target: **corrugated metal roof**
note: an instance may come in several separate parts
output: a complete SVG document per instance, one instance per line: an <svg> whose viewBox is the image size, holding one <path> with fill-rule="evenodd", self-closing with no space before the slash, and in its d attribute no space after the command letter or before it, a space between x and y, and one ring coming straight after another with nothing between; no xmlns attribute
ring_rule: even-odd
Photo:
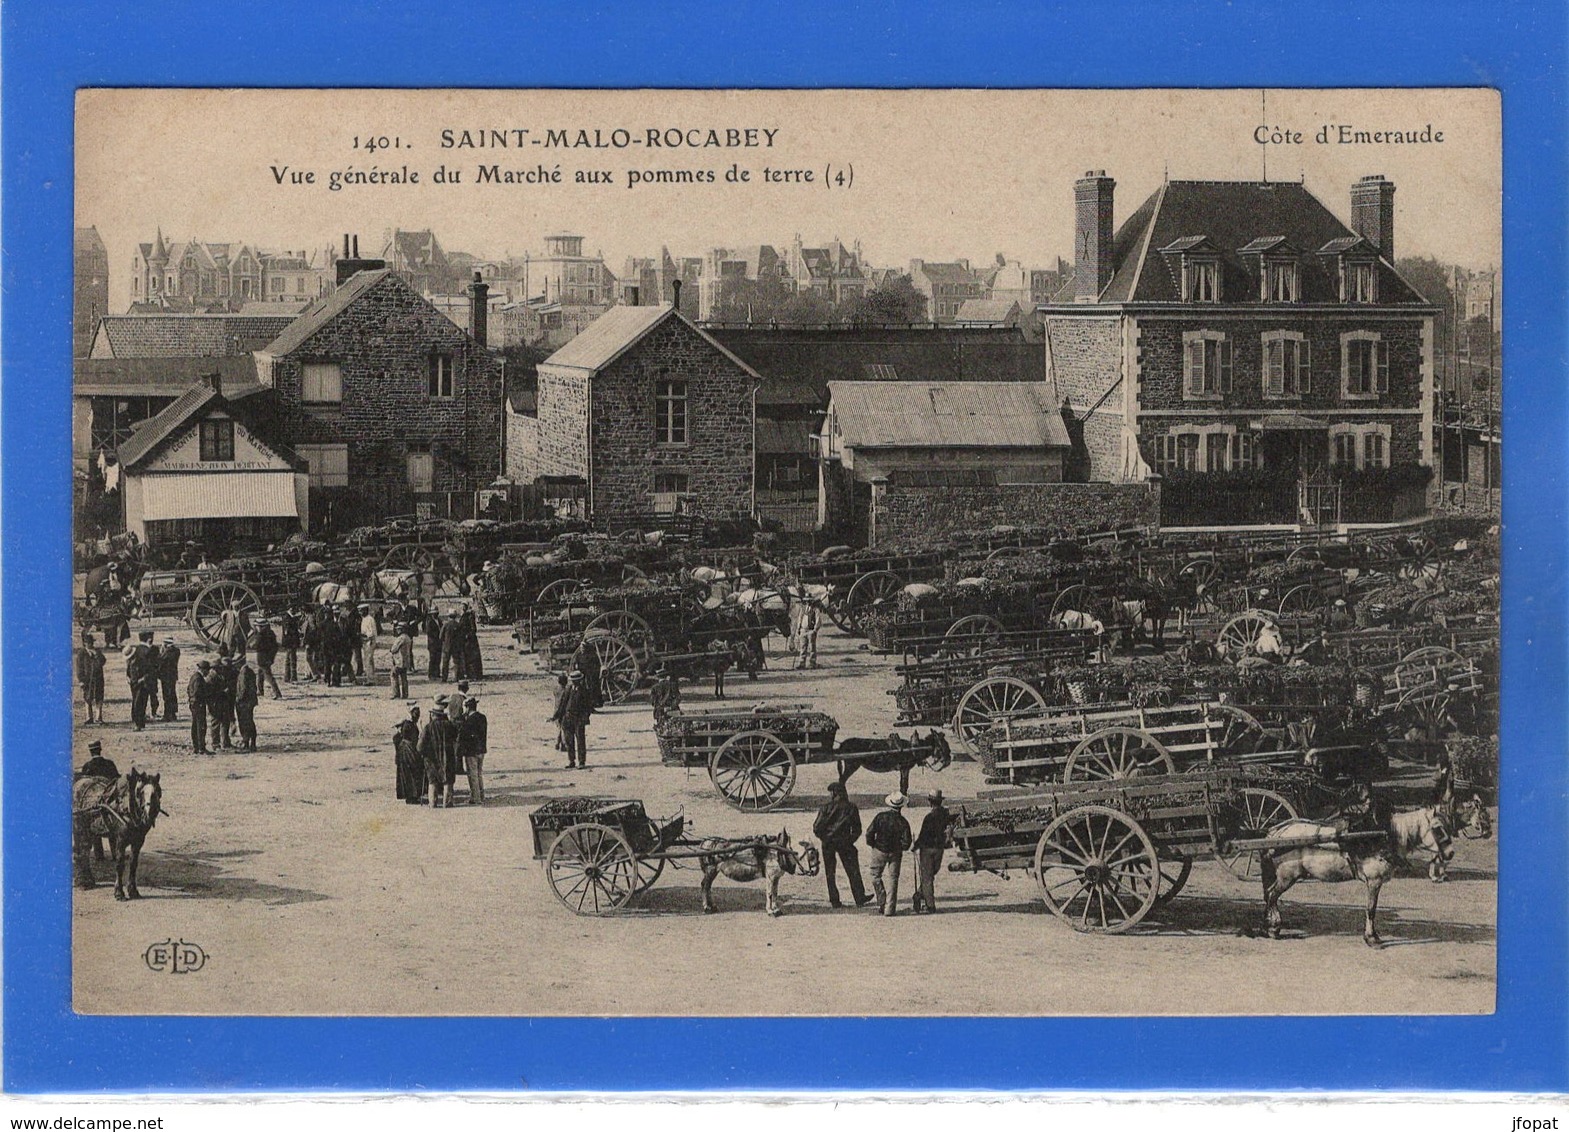
<svg viewBox="0 0 1569 1132"><path fill-rule="evenodd" d="M540 364L594 371L602 370L670 317L675 319L760 383L762 379L755 370L712 336L682 315L671 305L649 307L621 305L612 307Z"/></svg>
<svg viewBox="0 0 1569 1132"><path fill-rule="evenodd" d="M810 421L800 420L783 421L760 418L756 420L756 448L758 453L775 454L810 454L813 450L814 427Z"/></svg>
<svg viewBox="0 0 1569 1132"><path fill-rule="evenodd" d="M1013 448L1070 446L1066 430L1048 383L974 382L922 382L829 382L832 411L847 448L933 447Z"/></svg>
<svg viewBox="0 0 1569 1132"><path fill-rule="evenodd" d="M77 359L74 366L73 394L77 396L104 395L179 396L193 383L215 372L221 376L224 394L229 397L260 387L257 381L254 355L246 354L227 357L189 358L97 358Z"/></svg>
<svg viewBox="0 0 1569 1132"><path fill-rule="evenodd" d="M149 520L169 519L298 517L294 485L295 473L291 471L265 472L248 471L242 472L186 473L153 474L141 477L143 517Z"/></svg>

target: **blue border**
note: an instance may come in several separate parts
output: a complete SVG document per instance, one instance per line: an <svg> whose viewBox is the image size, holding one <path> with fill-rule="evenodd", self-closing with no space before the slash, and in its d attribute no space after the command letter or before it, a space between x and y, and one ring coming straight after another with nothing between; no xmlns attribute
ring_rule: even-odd
<svg viewBox="0 0 1569 1132"><path fill-rule="evenodd" d="M410 1089L1270 1089L1564 1090L1569 1084L1566 1032L1566 761L1563 750L1565 510L1565 8L1561 2L1479 5L1459 0L1338 0L1286 7L1243 3L860 3L796 0L784 11L704 0L673 6L334 3L273 5L68 3L12 0L3 7L4 381L0 435L4 694L4 1089L15 1091ZM670 1021L105 1019L70 1014L65 782L33 768L68 743L67 700L70 326L73 89L86 85L493 86L1498 86L1504 93L1506 152L1506 626L1506 775L1501 860L1499 1013L1473 1019Z"/></svg>

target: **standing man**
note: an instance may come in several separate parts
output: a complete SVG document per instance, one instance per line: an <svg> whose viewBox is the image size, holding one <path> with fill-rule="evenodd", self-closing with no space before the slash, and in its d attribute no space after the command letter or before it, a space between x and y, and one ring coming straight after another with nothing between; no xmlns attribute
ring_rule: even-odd
<svg viewBox="0 0 1569 1132"><path fill-rule="evenodd" d="M679 683L668 669L662 663L657 670L657 677L651 689L651 699L654 719L656 724L661 722L680 711L681 703ZM859 825L857 825L857 837L859 834Z"/></svg>
<svg viewBox="0 0 1569 1132"><path fill-rule="evenodd" d="M390 650L390 682L392 699L407 699L409 695L408 686L408 672L413 666L413 640L408 622L397 626L397 633Z"/></svg>
<svg viewBox="0 0 1569 1132"><path fill-rule="evenodd" d="M463 763L469 786L468 805L481 805L484 801L483 778L483 760L488 748L488 718L478 710L478 700L469 696L464 702L465 711L458 726L458 751Z"/></svg>
<svg viewBox="0 0 1569 1132"><path fill-rule="evenodd" d="M85 633L75 659L75 674L83 693L88 725L104 723L103 707L105 696L105 678L106 658L104 652L97 646L95 634Z"/></svg>
<svg viewBox="0 0 1569 1132"><path fill-rule="evenodd" d="M453 610L441 624L440 631L440 648L441 652L440 679L445 682L455 673L456 678L461 681L466 677L466 651L463 646L462 631L457 611Z"/></svg>
<svg viewBox="0 0 1569 1132"><path fill-rule="evenodd" d="M568 674L568 682L552 720L560 723L569 760L568 768L587 769L586 756L586 724L595 707L583 672L575 668Z"/></svg>
<svg viewBox="0 0 1569 1132"><path fill-rule="evenodd" d="M232 599L229 607L218 616L217 635L219 643L227 646L232 656L243 657L246 650L246 644L251 632L251 626L248 614L243 610L239 599Z"/></svg>
<svg viewBox="0 0 1569 1132"><path fill-rule="evenodd" d="M370 605L360 605L359 639L362 673L370 683L374 683L377 674L376 661L379 627Z"/></svg>
<svg viewBox="0 0 1569 1132"><path fill-rule="evenodd" d="M281 644L284 651L285 682L298 682L298 653L302 643L302 636L298 609L290 608L281 618Z"/></svg>
<svg viewBox="0 0 1569 1132"><path fill-rule="evenodd" d="M232 735L234 704L234 686L231 682L230 669L233 662L231 657L221 657L204 678L204 692L209 720L209 745L212 751L233 749Z"/></svg>
<svg viewBox="0 0 1569 1132"><path fill-rule="evenodd" d="M473 681L483 679L483 662L478 637L477 618L473 608L464 609L460 619L460 625L465 661L464 675Z"/></svg>
<svg viewBox="0 0 1569 1132"><path fill-rule="evenodd" d="M452 697L448 705L448 717L455 727L461 727L462 720L467 710L467 701L469 697L469 681L461 678L457 683L457 694Z"/></svg>
<svg viewBox="0 0 1569 1132"><path fill-rule="evenodd" d="M156 657L155 662L163 701L162 722L177 722L177 692L181 651L175 643L173 637L166 636Z"/></svg>
<svg viewBox="0 0 1569 1132"><path fill-rule="evenodd" d="M856 842L863 832L859 810L848 798L845 786L837 781L829 784L829 800L819 811L813 825L813 833L822 845L823 865L830 905L835 908L843 907L836 881L836 864L841 862L856 906L864 906L871 899L866 895L860 870Z"/></svg>
<svg viewBox="0 0 1569 1132"><path fill-rule="evenodd" d="M913 912L918 913L935 913L934 882L942 861L952 817L944 807L942 790L938 789L929 794L930 808L924 818L914 844L917 869L917 889L913 898Z"/></svg>
<svg viewBox="0 0 1569 1132"><path fill-rule="evenodd" d="M191 718L191 729L192 751L196 754L210 754L206 741L208 719L206 694L207 690L206 679L212 667L208 660L200 660L192 674L186 687L186 699Z"/></svg>
<svg viewBox="0 0 1569 1132"><path fill-rule="evenodd" d="M264 691L270 683L272 698L281 699L281 693L273 669L279 647L279 642L271 619L263 618L258 623L252 638L252 644L256 657L256 674L259 692Z"/></svg>
<svg viewBox="0 0 1569 1132"><path fill-rule="evenodd" d="M442 647L441 643L442 627L441 619L433 607L426 615L423 624L423 629L426 639L428 661L427 662L427 677L432 682L442 679Z"/></svg>
<svg viewBox="0 0 1569 1132"><path fill-rule="evenodd" d="M912 845L912 830L901 812L908 799L902 794L897 792L887 797L886 802L888 808L878 813L867 830L865 839L870 849L869 868L872 877L875 896L883 915L891 917L896 915L899 878L903 855Z"/></svg>
<svg viewBox="0 0 1569 1132"><path fill-rule="evenodd" d="M325 664L323 650L323 607L317 606L306 612L301 628L301 636L305 647L307 664L312 682L321 682L325 672Z"/></svg>
<svg viewBox="0 0 1569 1132"><path fill-rule="evenodd" d="M151 643L152 635L151 631L142 631L136 644L128 644L123 652L126 658L126 674L131 695L131 718L136 731L144 730L147 720L150 694L150 688L155 689L157 685L156 663Z"/></svg>
<svg viewBox="0 0 1569 1132"><path fill-rule="evenodd" d="M796 657L796 669L817 668L817 642L820 625L820 612L817 606L808 600L799 603L800 612L797 628Z"/></svg>
<svg viewBox="0 0 1569 1132"><path fill-rule="evenodd" d="M444 702L438 701L420 736L418 751L424 765L426 780L430 793L430 803L433 808L451 807L455 773L457 737L455 728L447 716Z"/></svg>
<svg viewBox="0 0 1569 1132"><path fill-rule="evenodd" d="M257 731L253 713L259 697L259 681L256 668L240 660L234 670L234 708L240 739L240 750L255 752L257 748Z"/></svg>
<svg viewBox="0 0 1569 1132"><path fill-rule="evenodd" d="M590 699L590 710L596 709L603 705L602 669L599 654L591 644L584 642L579 646L574 655L571 667L582 674L584 688Z"/></svg>
<svg viewBox="0 0 1569 1132"><path fill-rule="evenodd" d="M341 687L342 679L341 650L342 646L342 633L338 617L330 607L322 606L320 613L319 633L320 637L320 649L324 666L325 682L330 687Z"/></svg>

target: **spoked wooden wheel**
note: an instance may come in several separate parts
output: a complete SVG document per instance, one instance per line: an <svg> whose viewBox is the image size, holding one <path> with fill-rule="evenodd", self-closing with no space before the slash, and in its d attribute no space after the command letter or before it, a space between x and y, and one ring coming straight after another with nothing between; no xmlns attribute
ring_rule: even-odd
<svg viewBox="0 0 1569 1132"><path fill-rule="evenodd" d="M562 578L553 581L541 588L535 600L535 605L549 605L566 604L572 597L583 589L582 581L574 578Z"/></svg>
<svg viewBox="0 0 1569 1132"><path fill-rule="evenodd" d="M1177 572L1177 576L1181 578L1191 578L1196 585L1208 587L1213 582L1218 572L1218 567L1214 559L1206 557L1192 559L1185 563Z"/></svg>
<svg viewBox="0 0 1569 1132"><path fill-rule="evenodd" d="M1400 667L1396 669L1397 677L1403 666L1419 666L1424 669L1465 663L1465 657L1455 650L1446 646L1429 645L1420 647L1409 652L1401 658Z"/></svg>
<svg viewBox="0 0 1569 1132"><path fill-rule="evenodd" d="M1278 630L1277 623L1268 613L1251 608L1228 619L1217 635L1216 648L1221 655L1229 659L1236 659L1255 654L1260 640L1267 628Z"/></svg>
<svg viewBox="0 0 1569 1132"><path fill-rule="evenodd" d="M1247 711L1229 704L1215 703L1205 705L1206 718L1210 725L1210 734L1216 759L1235 759L1280 749L1279 737L1267 729Z"/></svg>
<svg viewBox="0 0 1569 1132"><path fill-rule="evenodd" d="M890 571L873 571L858 578L847 593L846 600L846 617L849 622L848 631L859 632L865 616L877 605L893 598L906 585L901 577Z"/></svg>
<svg viewBox="0 0 1569 1132"><path fill-rule="evenodd" d="M610 610L597 615L584 628L585 635L598 630L614 635L626 643L633 651L641 664L646 665L651 658L654 644L654 633L646 620L636 614L623 610Z"/></svg>
<svg viewBox="0 0 1569 1132"><path fill-rule="evenodd" d="M1436 545L1423 535L1410 538L1406 554L1400 563L1397 572L1401 578L1419 585L1434 586L1442 574L1443 561L1439 558Z"/></svg>
<svg viewBox="0 0 1569 1132"><path fill-rule="evenodd" d="M1323 561L1323 554L1319 547L1311 545L1302 545L1292 549L1284 561L1289 565L1306 565L1310 563L1317 563Z"/></svg>
<svg viewBox="0 0 1569 1132"><path fill-rule="evenodd" d="M647 574L637 566L628 563L623 565L621 578L622 584L641 587L647 582Z"/></svg>
<svg viewBox="0 0 1569 1132"><path fill-rule="evenodd" d="M582 644L593 650L599 660L601 693L606 703L621 703L631 696L639 687L643 674L641 658L633 647L617 634L603 630L592 630L584 633Z"/></svg>
<svg viewBox="0 0 1569 1132"><path fill-rule="evenodd" d="M1316 586L1303 584L1289 587L1281 597L1277 606L1279 612L1283 615L1309 612L1319 608L1324 604L1323 594Z"/></svg>
<svg viewBox="0 0 1569 1132"><path fill-rule="evenodd" d="M1162 858L1159 862L1160 883L1156 898L1156 906L1164 906L1178 895L1186 885L1193 868L1193 858L1183 856L1173 859Z"/></svg>
<svg viewBox="0 0 1569 1132"><path fill-rule="evenodd" d="M662 873L665 865L665 858L656 856L651 858L638 857L635 861L637 880L634 896L641 895L652 887Z"/></svg>
<svg viewBox="0 0 1569 1132"><path fill-rule="evenodd" d="M1046 707L1046 700L1039 690L1024 680L1009 676L989 676L976 683L961 696L956 708L952 725L957 737L970 744L983 732L997 723L1005 720L1043 713Z"/></svg>
<svg viewBox="0 0 1569 1132"><path fill-rule="evenodd" d="M769 732L750 731L737 734L728 740L710 756L709 769L711 781L730 805L745 812L760 812L774 808L791 794L796 778L796 758L791 748Z"/></svg>
<svg viewBox="0 0 1569 1132"><path fill-rule="evenodd" d="M1269 830L1282 823L1299 817L1298 811L1284 796L1271 790L1254 787L1245 787L1240 792L1233 819L1236 823L1231 834L1235 839L1255 839L1264 836ZM1227 849L1216 858L1235 876L1243 880L1256 880L1259 876L1259 850L1237 851Z"/></svg>
<svg viewBox="0 0 1569 1132"><path fill-rule="evenodd" d="M1021 556L1024 552L1024 547L1017 545L1005 545L997 547L990 551L986 557L986 561L995 561L1002 558L1015 557Z"/></svg>
<svg viewBox="0 0 1569 1132"><path fill-rule="evenodd" d="M589 823L571 826L555 840L547 854L546 875L556 898L577 915L604 915L626 907L639 890L639 869L636 856L627 840L618 830L597 824Z"/></svg>
<svg viewBox="0 0 1569 1132"><path fill-rule="evenodd" d="M1066 612L1080 612L1098 616L1093 608L1095 601L1092 591L1085 585L1076 583L1067 587L1058 593L1053 602L1050 615L1051 619L1054 623Z"/></svg>
<svg viewBox="0 0 1569 1132"><path fill-rule="evenodd" d="M1037 880L1048 909L1080 932L1119 933L1137 924L1156 903L1161 883L1160 862L1151 838L1133 818L1117 810L1098 805L1086 805L1059 816L1044 831L1038 843L1035 858Z"/></svg>
<svg viewBox="0 0 1569 1132"><path fill-rule="evenodd" d="M942 653L951 656L973 656L1001 646L1004 628L1000 621L990 615L972 614L960 618L945 632Z"/></svg>
<svg viewBox="0 0 1569 1132"><path fill-rule="evenodd" d="M1070 754L1063 773L1064 781L1124 780L1131 778L1175 773L1175 765L1168 750L1154 737L1139 729L1124 727L1107 727L1081 741Z"/></svg>
<svg viewBox="0 0 1569 1132"><path fill-rule="evenodd" d="M1438 741L1457 728L1454 712L1454 698L1449 691L1428 687L1414 689L1400 701L1397 712L1398 717L1420 732L1422 738L1429 741Z"/></svg>
<svg viewBox="0 0 1569 1132"><path fill-rule="evenodd" d="M263 614L263 604L257 593L244 583L231 580L221 580L210 583L200 590L193 601L189 617L192 627L208 646L217 646L220 616L237 601L239 610L253 619Z"/></svg>
<svg viewBox="0 0 1569 1132"><path fill-rule="evenodd" d="M382 560L382 568L389 569L423 570L429 568L432 562L432 557L423 546L417 543L405 543L393 546L387 551Z"/></svg>

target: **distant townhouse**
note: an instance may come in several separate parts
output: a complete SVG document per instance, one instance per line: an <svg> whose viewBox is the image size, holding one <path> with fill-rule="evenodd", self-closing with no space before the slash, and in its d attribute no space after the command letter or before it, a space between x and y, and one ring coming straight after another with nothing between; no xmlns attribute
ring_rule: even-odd
<svg viewBox="0 0 1569 1132"><path fill-rule="evenodd" d="M514 480L537 485L573 481L584 484L586 512L593 521L683 511L717 518L753 513L755 430L754 392L761 381L756 372L670 304L657 307L616 305L539 366L533 414L515 412L509 417L508 474Z"/></svg>
<svg viewBox="0 0 1569 1132"><path fill-rule="evenodd" d="M432 230L387 229L384 233L380 258L392 272L400 276L419 294L445 294L460 293L469 277L463 268L452 264ZM353 252L358 253L357 242Z"/></svg>
<svg viewBox="0 0 1569 1132"><path fill-rule="evenodd" d="M826 245L819 247L805 247L797 234L783 256L783 267L791 279L797 292L812 291L833 305L851 303L863 296L871 285L863 265L859 243L848 249L836 238Z"/></svg>
<svg viewBox="0 0 1569 1132"><path fill-rule="evenodd" d="M704 257L701 278L699 318L704 321L719 317L716 313L734 301L736 295L744 290L744 285L770 281L793 287L794 283L787 265L776 249L769 245L750 245L740 248L714 248Z"/></svg>
<svg viewBox="0 0 1569 1132"><path fill-rule="evenodd" d="M75 228L73 242L73 357L82 358L88 355L99 319L108 313L109 271L107 250L95 227Z"/></svg>
<svg viewBox="0 0 1569 1132"><path fill-rule="evenodd" d="M377 261L340 261L341 282L333 292L317 301L256 355L258 381L271 391L272 432L309 464L312 518L340 529L401 514L422 513L468 517L475 492L500 472L502 361L480 343L486 333L488 286L472 284L474 334L461 329L417 292L406 278Z"/></svg>
<svg viewBox="0 0 1569 1132"><path fill-rule="evenodd" d="M917 259L910 262L909 274L915 289L927 298L927 308L932 320L939 324L952 323L966 300L987 297L988 282L985 274L971 269L967 258L947 263L935 263Z"/></svg>
<svg viewBox="0 0 1569 1132"><path fill-rule="evenodd" d="M1172 525L1386 522L1422 513L1433 458L1434 310L1395 270L1395 185L1379 176L1361 178L1350 190L1350 224L1343 223L1300 183L1175 181L1162 185L1114 230L1114 180L1097 170L1075 182L1075 263L1073 282L1044 308L1048 371L1071 415L1075 444L1093 479L1132 480L1163 473L1163 522Z"/></svg>
<svg viewBox="0 0 1569 1132"><path fill-rule="evenodd" d="M617 298L619 302L634 306L659 306L675 301L677 281L680 285L679 312L691 319L699 319L702 299L701 286L704 280L705 260L701 257L673 257L667 246L662 248L658 257L630 257L626 260L621 277L617 280Z"/></svg>
<svg viewBox="0 0 1569 1132"><path fill-rule="evenodd" d="M521 284L518 293L524 300L540 299L569 306L610 305L617 298L616 278L599 255L585 255L583 251L584 237L570 234L546 236L544 253L530 252L522 260L514 259L509 266L513 278Z"/></svg>

